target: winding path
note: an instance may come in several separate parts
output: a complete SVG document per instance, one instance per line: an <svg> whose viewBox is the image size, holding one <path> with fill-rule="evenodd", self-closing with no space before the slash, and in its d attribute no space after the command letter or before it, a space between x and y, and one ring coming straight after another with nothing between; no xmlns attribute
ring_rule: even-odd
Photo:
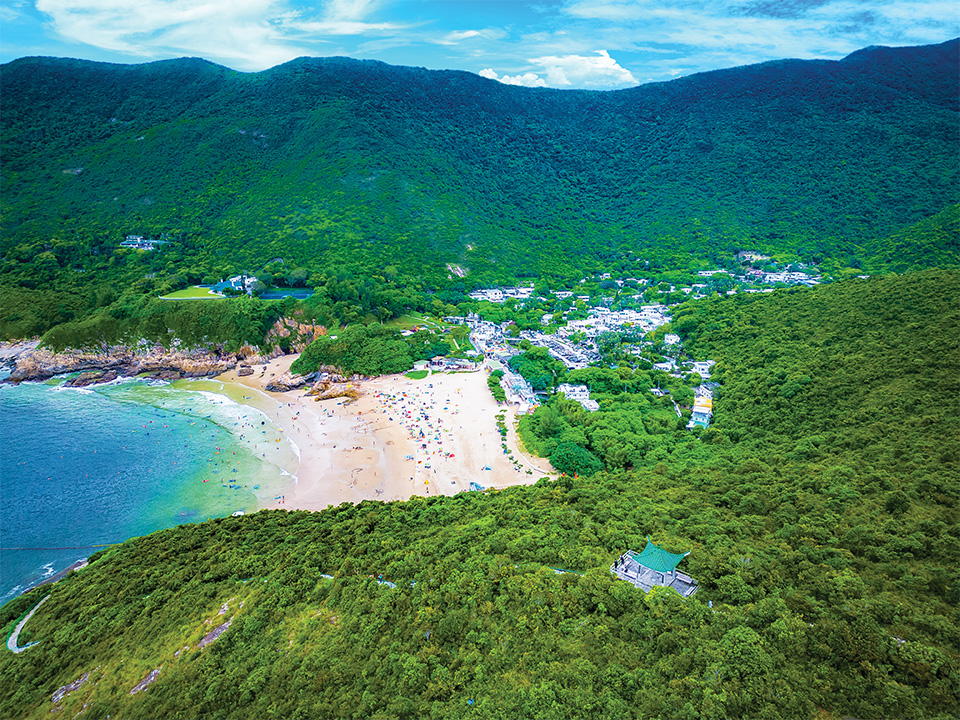
<svg viewBox="0 0 960 720"><path fill-rule="evenodd" d="M7 646L9 650L16 654L20 653L40 641L31 642L24 646L18 646L18 638L19 634L28 621L44 602L49 599L50 595L47 595L34 606L18 624L7 640Z"/></svg>

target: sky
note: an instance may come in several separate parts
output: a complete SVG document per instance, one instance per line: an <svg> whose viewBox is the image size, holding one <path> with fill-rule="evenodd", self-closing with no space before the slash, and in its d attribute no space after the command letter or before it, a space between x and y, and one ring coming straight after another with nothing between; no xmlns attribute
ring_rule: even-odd
<svg viewBox="0 0 960 720"><path fill-rule="evenodd" d="M299 0L4 0L0 5L0 62L36 55L71 57L119 63L138 63L183 56L200 57L240 71L259 71L301 56L345 56L427 68L464 70L509 84L558 88L617 89L706 71L786 58L836 60L869 45L905 46L939 43L960 35L960 4L955 0L321 0L306 3Z"/></svg>

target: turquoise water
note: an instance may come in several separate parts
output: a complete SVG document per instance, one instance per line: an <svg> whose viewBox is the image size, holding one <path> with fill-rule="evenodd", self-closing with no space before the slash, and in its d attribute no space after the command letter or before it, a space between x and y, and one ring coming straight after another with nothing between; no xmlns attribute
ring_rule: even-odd
<svg viewBox="0 0 960 720"><path fill-rule="evenodd" d="M262 414L208 389L219 387L218 383L181 381L172 385L126 380L86 389L63 388L60 381L0 387L0 525L0 603L96 551L97 547L184 523L197 522L239 511L251 512L287 489L292 478L280 468L290 464L293 448L274 439L281 436Z"/></svg>

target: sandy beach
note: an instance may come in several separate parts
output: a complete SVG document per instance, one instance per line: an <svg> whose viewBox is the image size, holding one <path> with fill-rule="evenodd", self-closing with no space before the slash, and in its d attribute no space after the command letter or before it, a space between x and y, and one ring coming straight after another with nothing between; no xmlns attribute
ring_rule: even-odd
<svg viewBox="0 0 960 720"><path fill-rule="evenodd" d="M341 398L320 401L305 394L305 388L277 394L263 389L269 381L287 371L297 356L289 355L255 367L255 374L240 378L235 370L217 376L229 396L263 412L284 434L299 456L286 470L296 478L283 498L269 501L264 507L317 510L345 502L359 502L364 499L401 500L416 496L451 495L470 488L471 482L488 489L535 483L540 477L556 475L548 461L519 452L514 432L514 409L497 405L486 385L486 372L458 373L434 373L419 381L401 375L385 376L357 384L363 395L357 400ZM507 444L512 461L502 449L496 414L502 413L508 430Z"/></svg>

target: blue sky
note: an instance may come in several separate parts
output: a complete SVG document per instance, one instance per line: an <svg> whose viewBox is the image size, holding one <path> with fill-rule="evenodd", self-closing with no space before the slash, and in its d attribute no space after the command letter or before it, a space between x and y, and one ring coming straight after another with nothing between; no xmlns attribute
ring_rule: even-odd
<svg viewBox="0 0 960 720"><path fill-rule="evenodd" d="M914 45L938 43L960 35L960 4L955 0L499 0L325 0L307 3L294 0L5 0L0 7L0 62L30 55L53 55L123 63L143 62L181 56L198 56L241 71L258 71L300 56L345 56L380 60L391 64L465 70L507 83L562 88L612 89L665 80L697 72L784 58L837 59L868 45Z"/></svg>

